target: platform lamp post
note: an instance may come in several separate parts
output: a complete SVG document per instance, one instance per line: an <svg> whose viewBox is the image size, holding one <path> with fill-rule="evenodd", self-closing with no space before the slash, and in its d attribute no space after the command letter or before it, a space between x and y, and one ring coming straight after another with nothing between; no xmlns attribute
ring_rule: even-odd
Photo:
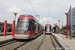
<svg viewBox="0 0 75 50"><path fill-rule="evenodd" d="M39 23L40 15L35 15L38 20Z"/></svg>
<svg viewBox="0 0 75 50"><path fill-rule="evenodd" d="M16 25L16 15L19 13L14 13L15 17L15 27Z"/></svg>
<svg viewBox="0 0 75 50"><path fill-rule="evenodd" d="M59 26L59 32L60 30L60 20L58 20Z"/></svg>

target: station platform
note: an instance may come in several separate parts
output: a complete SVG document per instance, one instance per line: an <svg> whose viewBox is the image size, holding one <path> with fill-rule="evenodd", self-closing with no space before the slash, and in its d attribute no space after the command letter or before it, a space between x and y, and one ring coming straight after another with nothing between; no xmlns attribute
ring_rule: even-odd
<svg viewBox="0 0 75 50"><path fill-rule="evenodd" d="M71 39L68 37L67 39L65 35L53 33L55 36L56 36L63 42L73 50L75 50L75 39Z"/></svg>
<svg viewBox="0 0 75 50"><path fill-rule="evenodd" d="M13 33L11 32L7 32L6 35L11 35ZM4 34L4 32L0 32L0 36L3 36Z"/></svg>
<svg viewBox="0 0 75 50"><path fill-rule="evenodd" d="M9 39L14 37L11 36L13 35L9 35L5 36L0 36L0 41L3 40Z"/></svg>
<svg viewBox="0 0 75 50"><path fill-rule="evenodd" d="M15 38L11 36L13 35L8 35L6 36L0 36L0 44L1 44L5 43L14 39Z"/></svg>
<svg viewBox="0 0 75 50"><path fill-rule="evenodd" d="M5 32L0 32L0 43L1 43L9 41L13 39L12 34L12 32L7 32L5 37L4 35L3 37L4 33Z"/></svg>
<svg viewBox="0 0 75 50"><path fill-rule="evenodd" d="M12 34L12 32L6 32L6 34ZM4 32L0 32L0 34L4 34Z"/></svg>
<svg viewBox="0 0 75 50"><path fill-rule="evenodd" d="M8 39L13 38L12 36L12 32L6 32L6 36L2 36L4 35L4 32L0 32L0 41Z"/></svg>

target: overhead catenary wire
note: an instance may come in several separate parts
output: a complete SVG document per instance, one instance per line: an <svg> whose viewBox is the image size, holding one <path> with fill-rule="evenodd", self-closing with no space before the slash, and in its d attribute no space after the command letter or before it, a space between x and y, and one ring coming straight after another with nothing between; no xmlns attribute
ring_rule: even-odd
<svg viewBox="0 0 75 50"><path fill-rule="evenodd" d="M0 3L0 5L6 8L7 9L9 9L9 8L10 7L3 5L5 4ZM17 10L14 11L14 9L10 9L10 10L14 12Z"/></svg>
<svg viewBox="0 0 75 50"><path fill-rule="evenodd" d="M48 17L50 14L50 0L49 1L49 6L48 13Z"/></svg>
<svg viewBox="0 0 75 50"><path fill-rule="evenodd" d="M8 9L8 7L0 3L0 5L1 5L6 8Z"/></svg>
<svg viewBox="0 0 75 50"><path fill-rule="evenodd" d="M31 3L30 0L28 0L28 1L32 7L36 14L39 14L37 12Z"/></svg>
<svg viewBox="0 0 75 50"><path fill-rule="evenodd" d="M10 8L0 3L0 5L1 5L7 9L8 9ZM14 11L13 9L12 11Z"/></svg>
<svg viewBox="0 0 75 50"><path fill-rule="evenodd" d="M48 13L48 17L50 17L50 0L49 1L49 6ZM47 21L47 25L48 24L51 22Z"/></svg>
<svg viewBox="0 0 75 50"><path fill-rule="evenodd" d="M29 0L28 1L32 7L36 14L39 14L37 12ZM4 5L5 4L0 3L0 5L1 5L7 9L9 9L9 7ZM12 11L14 11L13 9Z"/></svg>

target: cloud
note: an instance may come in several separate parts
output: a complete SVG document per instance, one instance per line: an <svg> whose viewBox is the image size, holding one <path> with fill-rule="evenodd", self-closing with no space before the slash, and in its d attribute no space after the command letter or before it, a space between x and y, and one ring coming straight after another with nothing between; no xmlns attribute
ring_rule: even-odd
<svg viewBox="0 0 75 50"><path fill-rule="evenodd" d="M40 19L39 22L40 23L44 26L47 24L51 24L52 28L56 25L53 24L57 23L58 23L58 24L58 27L60 23L60 28L61 26L62 28L62 23L61 19L60 22L59 24L58 22L58 19L54 19L50 17L44 17ZM65 24L65 22L63 23L64 24ZM64 26L66 25L63 25Z"/></svg>
<svg viewBox="0 0 75 50"><path fill-rule="evenodd" d="M4 22L6 19L8 23L12 23L13 18L12 16L12 20L10 15L0 14L0 22ZM9 19L9 20L8 21L8 19Z"/></svg>
<svg viewBox="0 0 75 50"><path fill-rule="evenodd" d="M21 10L15 6L12 6L11 8L10 6L8 10L7 8L8 12L12 12L12 13L16 12L17 13L21 13Z"/></svg>
<svg viewBox="0 0 75 50"><path fill-rule="evenodd" d="M54 19L50 18L52 17L44 17L40 19L39 22L40 23L44 25L42 26L44 26L49 23L49 24L53 25L55 22L56 21L58 20Z"/></svg>
<svg viewBox="0 0 75 50"><path fill-rule="evenodd" d="M70 7L70 6L75 7L75 2L74 4L75 0L70 1L72 0L50 0L50 13L48 16L49 8L49 0L30 0L31 4L33 5L34 9L32 7L28 1L29 0L21 0L23 1L19 0L10 0L4 1L6 0L1 0L0 3L4 3L2 4L8 7L8 9L6 8L3 7L5 6L0 5L0 14L4 14L2 15L0 15L1 17L0 16L1 20L2 20L6 19L10 22L9 18L10 20L12 16L12 19L14 19L14 17L13 13L15 12L20 13L16 15L18 16L17 17L16 20L20 15L21 14L30 14L34 16L36 15L40 15L40 23L45 25L48 21L49 22L52 24L53 22L53 24L58 22L58 20L62 20L59 22L63 21L64 24L62 25L66 25L66 17L65 13L68 12L68 11ZM35 13L34 8L36 10L38 14ZM6 12L6 10L7 10L7 11ZM10 12L11 12L11 13L10 14ZM5 16L5 17L4 18L4 16ZM60 24L61 24L61 23L60 22Z"/></svg>

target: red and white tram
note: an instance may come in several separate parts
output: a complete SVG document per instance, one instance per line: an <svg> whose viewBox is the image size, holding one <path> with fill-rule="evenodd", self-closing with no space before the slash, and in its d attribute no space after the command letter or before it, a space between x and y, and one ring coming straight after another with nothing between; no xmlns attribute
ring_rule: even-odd
<svg viewBox="0 0 75 50"><path fill-rule="evenodd" d="M29 39L34 38L41 34L42 32L43 34L43 26L39 23L37 21L32 15L20 15L20 17L18 19L17 26L15 32L14 38L17 39Z"/></svg>
<svg viewBox="0 0 75 50"><path fill-rule="evenodd" d="M50 34L51 32L51 25L50 24L46 24L45 27L45 34Z"/></svg>

